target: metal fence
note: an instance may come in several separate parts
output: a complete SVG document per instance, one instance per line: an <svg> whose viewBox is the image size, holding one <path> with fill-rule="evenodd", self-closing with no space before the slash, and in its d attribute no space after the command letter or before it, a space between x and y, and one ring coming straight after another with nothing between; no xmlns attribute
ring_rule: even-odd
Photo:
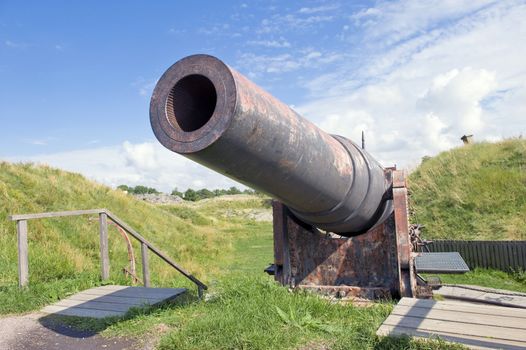
<svg viewBox="0 0 526 350"><path fill-rule="evenodd" d="M504 271L511 271L526 270L526 241L471 241L449 240L436 240L428 246L431 252L459 252L471 269L476 267L497 269Z"/></svg>

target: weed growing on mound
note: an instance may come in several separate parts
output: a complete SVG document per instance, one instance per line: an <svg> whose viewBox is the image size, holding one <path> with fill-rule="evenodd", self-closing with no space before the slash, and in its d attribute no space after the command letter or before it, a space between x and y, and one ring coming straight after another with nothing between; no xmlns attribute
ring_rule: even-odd
<svg viewBox="0 0 526 350"><path fill-rule="evenodd" d="M0 162L0 298L4 301L0 307L0 314L34 310L77 291L101 284L98 279L100 266L97 216L85 216L34 220L28 221L29 261L29 288L20 292L17 285L17 248L15 223L8 220L8 215L15 214L99 208L107 208L130 225L196 277L208 283L222 275L227 267L233 265L232 253L238 240L250 237L253 233L271 235L271 223L256 223L248 219L223 218L220 214L224 208L250 208L261 209L262 198L246 195L234 200L212 200L177 206L157 206L137 200L131 196L90 181L79 175L44 166ZM129 264L125 241L111 224L109 230L110 262L111 270L110 281L125 285L132 283L123 277L122 268ZM176 271L152 254L149 262L153 286L195 288ZM140 246L132 239L137 263L137 272L141 271L140 258ZM266 256L271 254L271 245ZM266 264L270 258L264 258ZM256 268L264 269L263 265Z"/></svg>
<svg viewBox="0 0 526 350"><path fill-rule="evenodd" d="M526 240L526 140L518 139L511 139L496 143L481 143L460 147L440 154L426 160L410 175L409 182L411 193L410 202L412 214L412 222L424 224L426 228L424 232L425 238L440 239Z"/></svg>
<svg viewBox="0 0 526 350"><path fill-rule="evenodd" d="M379 303L367 308L360 308L349 305L332 303L327 300L303 291L292 292L278 285L267 277L249 277L238 275L232 275L223 279L206 302L191 302L183 307L177 305L172 308L168 307L141 319L133 319L111 327L105 332L112 335L122 335L123 330L133 328L136 334L162 328L163 336L158 348L163 350L176 349L329 349L370 349L374 348L441 349L460 348L440 342L417 342L404 338L392 338L379 339L375 334L377 328L393 308L390 303Z"/></svg>

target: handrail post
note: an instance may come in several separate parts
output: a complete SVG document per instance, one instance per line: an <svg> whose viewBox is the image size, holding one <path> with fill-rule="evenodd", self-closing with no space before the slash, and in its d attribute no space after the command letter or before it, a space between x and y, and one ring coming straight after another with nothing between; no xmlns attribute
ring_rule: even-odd
<svg viewBox="0 0 526 350"><path fill-rule="evenodd" d="M29 279L29 270L28 252L27 229L27 220L19 220L16 222L17 228L18 256L18 267L19 287L23 287L27 286Z"/></svg>
<svg viewBox="0 0 526 350"><path fill-rule="evenodd" d="M142 273L143 277L144 287L150 287L150 277L149 268L148 253L148 249L149 249L147 244L143 242L141 242L141 247L142 267Z"/></svg>
<svg viewBox="0 0 526 350"><path fill-rule="evenodd" d="M99 213L99 217L100 244L101 268L101 280L108 280L110 273L109 257L108 238L107 215L104 211Z"/></svg>

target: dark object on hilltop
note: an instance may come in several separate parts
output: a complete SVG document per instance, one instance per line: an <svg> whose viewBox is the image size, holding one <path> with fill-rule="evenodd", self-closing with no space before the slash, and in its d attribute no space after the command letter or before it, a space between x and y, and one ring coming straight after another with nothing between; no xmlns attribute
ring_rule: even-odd
<svg viewBox="0 0 526 350"><path fill-rule="evenodd" d="M462 140L465 145L473 143L473 135L463 135L460 139Z"/></svg>

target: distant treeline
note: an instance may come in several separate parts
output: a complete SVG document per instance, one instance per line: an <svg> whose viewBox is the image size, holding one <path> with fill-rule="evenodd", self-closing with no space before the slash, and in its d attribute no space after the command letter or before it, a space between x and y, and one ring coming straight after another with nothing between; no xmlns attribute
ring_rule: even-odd
<svg viewBox="0 0 526 350"><path fill-rule="evenodd" d="M147 187L142 185L138 185L134 187L130 187L126 185L119 185L117 188L123 191L125 191L131 194L157 194L161 192L157 190L155 188Z"/></svg>
<svg viewBox="0 0 526 350"><path fill-rule="evenodd" d="M171 195L179 196L185 200L192 201L197 201L203 199L216 197L224 195L249 194L260 194L256 191L251 189L246 189L242 191L236 187L233 186L228 189L220 189L210 190L205 188L197 190L192 189L188 189L184 192L179 191L176 187L171 193ZM131 194L157 194L162 193L156 189L140 185L133 187L125 185L121 185L116 188L125 191Z"/></svg>

